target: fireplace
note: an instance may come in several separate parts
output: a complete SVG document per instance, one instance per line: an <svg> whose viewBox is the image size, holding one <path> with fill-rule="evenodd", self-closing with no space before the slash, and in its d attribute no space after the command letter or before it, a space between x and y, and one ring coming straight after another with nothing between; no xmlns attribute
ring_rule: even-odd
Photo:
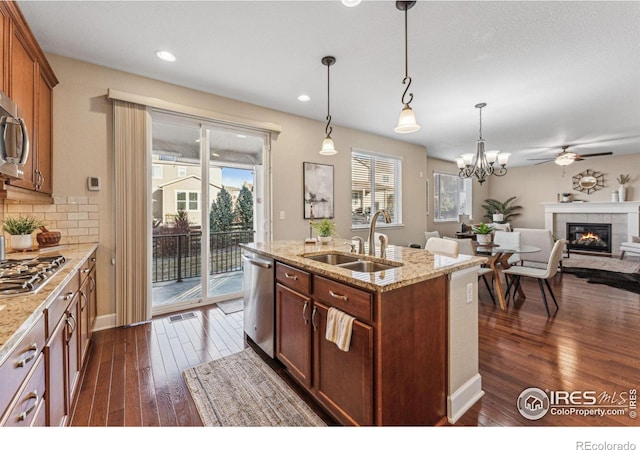
<svg viewBox="0 0 640 450"><path fill-rule="evenodd" d="M605 223L573 223L567 222L566 227L567 245L569 250L607 253L611 253L611 224Z"/></svg>

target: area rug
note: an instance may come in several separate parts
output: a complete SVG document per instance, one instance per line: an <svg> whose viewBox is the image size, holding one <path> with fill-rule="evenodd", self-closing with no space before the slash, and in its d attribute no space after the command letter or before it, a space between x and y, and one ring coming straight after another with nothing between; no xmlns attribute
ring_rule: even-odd
<svg viewBox="0 0 640 450"><path fill-rule="evenodd" d="M326 424L250 347L241 352L188 369L183 374L187 386L202 420L205 426L246 427L309 427L326 426Z"/></svg>
<svg viewBox="0 0 640 450"><path fill-rule="evenodd" d="M627 273L613 272L605 270L592 269L588 268L564 267L563 273L568 274L572 274L580 278L587 279L587 283L598 284L603 284L608 286L626 290L635 293L640 294L640 274L634 273Z"/></svg>
<svg viewBox="0 0 640 450"><path fill-rule="evenodd" d="M242 311L243 311L243 298L234 299L216 303L216 304L226 315Z"/></svg>
<svg viewBox="0 0 640 450"><path fill-rule="evenodd" d="M617 258L608 257L577 254L572 253L569 258L562 258L562 264L564 268L574 268L595 269L605 271L625 273L640 273L640 261L634 260L621 260Z"/></svg>

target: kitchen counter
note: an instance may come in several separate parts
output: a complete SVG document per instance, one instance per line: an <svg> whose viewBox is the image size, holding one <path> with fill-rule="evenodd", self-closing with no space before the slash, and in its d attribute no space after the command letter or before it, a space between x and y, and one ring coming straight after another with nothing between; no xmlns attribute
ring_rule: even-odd
<svg viewBox="0 0 640 450"><path fill-rule="evenodd" d="M244 248L289 264L354 285L379 292L384 292L479 265L486 262L487 258L467 255L460 255L456 258L436 256L425 250L390 245L387 249L385 260L364 255L350 253L349 240L335 240L328 244L306 244L302 241L289 240L260 243L240 244ZM306 257L320 254L334 252L346 254L380 262L391 261L403 264L391 269L372 273L358 272L344 268L315 261Z"/></svg>
<svg viewBox="0 0 640 450"><path fill-rule="evenodd" d="M54 274L42 288L36 293L4 297L0 297L0 366L21 338L40 317L51 301L55 299L67 283L78 274L78 270L99 244L86 244L62 245L52 249L20 253L8 253L6 258L15 259L30 259L40 255L49 254L60 254L66 258L66 264Z"/></svg>

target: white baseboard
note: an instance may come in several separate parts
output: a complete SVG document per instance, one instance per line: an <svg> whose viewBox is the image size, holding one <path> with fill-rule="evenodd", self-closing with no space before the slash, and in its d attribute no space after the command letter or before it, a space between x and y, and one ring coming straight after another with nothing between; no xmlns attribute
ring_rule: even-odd
<svg viewBox="0 0 640 450"><path fill-rule="evenodd" d="M93 331L98 331L106 329L115 328L116 326L116 314L115 313L101 316L97 316L95 321Z"/></svg>
<svg viewBox="0 0 640 450"><path fill-rule="evenodd" d="M485 394L482 388L481 378L480 374L476 374L447 398L447 414L449 422L453 424Z"/></svg>

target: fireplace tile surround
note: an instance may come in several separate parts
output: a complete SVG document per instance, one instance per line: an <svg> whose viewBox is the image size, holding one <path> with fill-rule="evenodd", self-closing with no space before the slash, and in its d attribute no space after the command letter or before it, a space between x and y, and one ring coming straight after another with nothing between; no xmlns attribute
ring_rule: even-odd
<svg viewBox="0 0 640 450"><path fill-rule="evenodd" d="M631 201L629 202L589 202L579 203L575 202L565 203L543 203L545 214L545 228L552 231L555 237L566 239L566 224L570 222L593 223L611 223L611 237L612 253L619 254L620 243L631 241L631 237L640 235L640 201Z"/></svg>

